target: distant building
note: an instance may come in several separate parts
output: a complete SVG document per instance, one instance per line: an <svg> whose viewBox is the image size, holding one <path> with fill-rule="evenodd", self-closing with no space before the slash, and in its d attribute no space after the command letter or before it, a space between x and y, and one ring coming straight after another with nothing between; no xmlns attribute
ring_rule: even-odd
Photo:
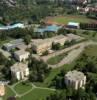
<svg viewBox="0 0 97 100"><path fill-rule="evenodd" d="M54 25L50 25L45 27L40 28L36 28L35 27L34 32L42 34L45 32L52 32L57 33L60 28L61 30L62 26Z"/></svg>
<svg viewBox="0 0 97 100"><path fill-rule="evenodd" d="M0 30L8 30L18 28L25 28L24 24L20 23L16 23L16 24L6 26L2 26L1 25Z"/></svg>
<svg viewBox="0 0 97 100"><path fill-rule="evenodd" d="M89 12L89 7L79 7L78 5L77 10L78 11L82 14L87 14L85 13Z"/></svg>
<svg viewBox="0 0 97 100"><path fill-rule="evenodd" d="M4 96L5 94L5 88L4 84L1 84L0 82L0 96Z"/></svg>
<svg viewBox="0 0 97 100"><path fill-rule="evenodd" d="M60 36L51 37L53 38L44 39L40 39L36 41L33 41L32 43L32 47L33 51L34 51L38 54L40 55L47 50L50 50L52 46L52 43L60 43L61 45L65 45L63 44L69 39L67 37L63 35L58 35Z"/></svg>
<svg viewBox="0 0 97 100"><path fill-rule="evenodd" d="M69 22L67 26L68 28L72 28L79 29L80 27L80 23L74 22Z"/></svg>
<svg viewBox="0 0 97 100"><path fill-rule="evenodd" d="M10 41L10 42L3 45L3 49L7 50L8 51L12 50L13 49L22 44L24 44L23 39L15 39L17 40Z"/></svg>
<svg viewBox="0 0 97 100"><path fill-rule="evenodd" d="M68 72L65 76L65 81L66 85L72 87L77 90L79 88L84 88L84 87L86 83L86 76L81 72L75 70L73 71Z"/></svg>
<svg viewBox="0 0 97 100"><path fill-rule="evenodd" d="M30 53L26 51L22 50L20 50L15 52L14 53L14 58L19 61L22 62L20 61L24 61L29 57Z"/></svg>
<svg viewBox="0 0 97 100"><path fill-rule="evenodd" d="M29 74L29 67L28 69L27 64L19 63L14 64L11 68L11 71L12 77L18 79L16 80L21 80L26 78Z"/></svg>
<svg viewBox="0 0 97 100"><path fill-rule="evenodd" d="M68 3L76 5L83 5L88 3L90 1L88 0L66 0L67 2Z"/></svg>

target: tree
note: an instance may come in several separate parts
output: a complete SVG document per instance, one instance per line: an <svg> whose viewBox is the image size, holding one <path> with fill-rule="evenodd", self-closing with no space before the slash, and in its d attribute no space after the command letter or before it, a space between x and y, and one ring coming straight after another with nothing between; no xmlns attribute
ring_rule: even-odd
<svg viewBox="0 0 97 100"><path fill-rule="evenodd" d="M38 60L32 57L29 61L28 65L30 69L31 73L30 74L29 80L33 82L34 81L36 81L43 82L46 77L50 72L51 69L48 67L48 65L41 60Z"/></svg>
<svg viewBox="0 0 97 100"><path fill-rule="evenodd" d="M61 48L61 44L59 43L55 43L57 44L53 43L52 45L52 49L55 50L60 50Z"/></svg>
<svg viewBox="0 0 97 100"><path fill-rule="evenodd" d="M31 36L30 35L26 35L24 38L24 42L28 45L31 41Z"/></svg>
<svg viewBox="0 0 97 100"><path fill-rule="evenodd" d="M0 51L0 65L5 65L7 61L7 59Z"/></svg>

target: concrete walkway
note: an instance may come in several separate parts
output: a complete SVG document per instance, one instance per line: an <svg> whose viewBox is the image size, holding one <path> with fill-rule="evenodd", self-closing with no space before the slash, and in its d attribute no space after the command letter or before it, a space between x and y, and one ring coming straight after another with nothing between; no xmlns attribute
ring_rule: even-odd
<svg viewBox="0 0 97 100"><path fill-rule="evenodd" d="M8 85L8 86L14 93L16 98L17 97L21 98L21 97L26 95L30 93L32 90L37 89L41 89L45 90L56 91L56 89L49 88L41 87L37 87L35 84L31 83L32 86L31 89L22 94L18 94L15 89L15 86L20 83L24 81L23 79L22 81L20 81L11 86Z"/></svg>

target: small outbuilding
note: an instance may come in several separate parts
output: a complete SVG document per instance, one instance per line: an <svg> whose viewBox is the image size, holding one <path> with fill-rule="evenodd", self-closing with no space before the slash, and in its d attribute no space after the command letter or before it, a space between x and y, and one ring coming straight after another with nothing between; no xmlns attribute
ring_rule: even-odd
<svg viewBox="0 0 97 100"><path fill-rule="evenodd" d="M69 22L67 26L69 28L79 29L80 27L80 23L74 22Z"/></svg>

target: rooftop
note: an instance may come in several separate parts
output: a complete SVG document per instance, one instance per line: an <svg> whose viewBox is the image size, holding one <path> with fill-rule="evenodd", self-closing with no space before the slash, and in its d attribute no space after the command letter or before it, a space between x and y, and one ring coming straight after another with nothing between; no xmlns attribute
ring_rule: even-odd
<svg viewBox="0 0 97 100"><path fill-rule="evenodd" d="M32 40L32 45L39 45L37 46L47 43L45 44L50 43L51 43L57 40L68 38L67 37L63 35L59 35L51 38L43 39Z"/></svg>
<svg viewBox="0 0 97 100"><path fill-rule="evenodd" d="M69 22L68 25L80 26L79 25L79 23L75 22Z"/></svg>
<svg viewBox="0 0 97 100"><path fill-rule="evenodd" d="M79 40L84 39L84 38L78 35L72 34L73 33L65 35L69 38L67 39L75 40Z"/></svg>
<svg viewBox="0 0 97 100"><path fill-rule="evenodd" d="M23 39L17 39L15 40L8 42L10 43L5 43L4 46L9 47L13 46L14 45L22 44L23 43Z"/></svg>
<svg viewBox="0 0 97 100"><path fill-rule="evenodd" d="M75 70L73 71L69 71L65 76L66 78L73 81L78 81L76 80L80 81L78 80L83 80L85 76L83 73Z"/></svg>
<svg viewBox="0 0 97 100"><path fill-rule="evenodd" d="M20 23L17 23L12 25L6 26L2 26L1 25L0 30L5 30L17 28L24 28L25 27L24 24Z"/></svg>
<svg viewBox="0 0 97 100"><path fill-rule="evenodd" d="M43 33L48 31L49 32L57 32L61 27L62 29L62 26L54 25L51 25L47 26L43 28L39 28L35 29L35 32Z"/></svg>
<svg viewBox="0 0 97 100"><path fill-rule="evenodd" d="M11 71L14 72L26 71L24 70L27 68L28 68L26 64L22 63L17 63L15 64L11 67Z"/></svg>
<svg viewBox="0 0 97 100"><path fill-rule="evenodd" d="M30 53L24 50L19 50L15 52L14 53L14 54L19 55L20 56L21 55L25 55L23 54Z"/></svg>

